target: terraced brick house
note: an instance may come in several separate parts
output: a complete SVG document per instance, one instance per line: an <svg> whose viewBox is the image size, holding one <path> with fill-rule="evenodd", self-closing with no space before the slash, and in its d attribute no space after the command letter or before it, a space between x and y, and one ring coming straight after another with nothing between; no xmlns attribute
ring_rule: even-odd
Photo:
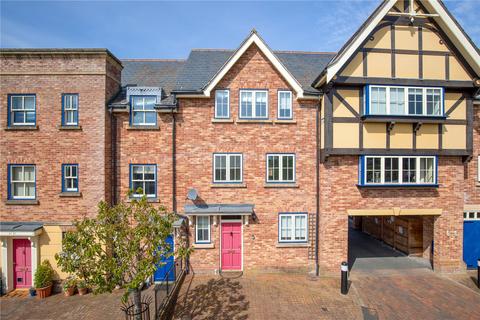
<svg viewBox="0 0 480 320"><path fill-rule="evenodd" d="M179 215L175 236L187 236L195 250L189 261L196 272L254 271L283 270L337 275L340 263L348 259L348 224L361 229L404 252L427 259L438 272L464 272L464 220L480 220L479 153L480 110L474 98L479 94L480 59L478 50L440 0L383 2L337 53L273 51L254 29L236 50L193 49L186 60L121 60L104 50L1 50L1 84L0 189L1 197L2 277L8 290L28 284L30 275L21 274L13 266L17 248L29 248L23 269L33 273L40 258L50 258L61 249L61 233L82 214L95 214L95 203L101 199L114 203L126 199L127 190L141 188L151 203L164 205Z"/></svg>

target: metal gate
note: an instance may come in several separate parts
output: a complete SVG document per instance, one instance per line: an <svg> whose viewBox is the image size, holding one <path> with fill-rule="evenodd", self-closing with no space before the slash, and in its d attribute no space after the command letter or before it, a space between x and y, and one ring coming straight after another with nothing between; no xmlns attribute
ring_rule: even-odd
<svg viewBox="0 0 480 320"><path fill-rule="evenodd" d="M471 211L469 212L464 212L464 228L463 251L463 259L466 264L468 268L477 268L477 259L480 259L480 212Z"/></svg>

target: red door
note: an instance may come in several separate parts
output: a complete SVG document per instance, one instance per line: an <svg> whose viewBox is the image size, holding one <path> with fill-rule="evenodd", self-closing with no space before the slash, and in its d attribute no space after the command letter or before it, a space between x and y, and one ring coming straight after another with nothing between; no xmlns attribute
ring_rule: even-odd
<svg viewBox="0 0 480 320"><path fill-rule="evenodd" d="M14 288L28 288L32 286L31 254L31 244L30 240L26 239L13 239L13 260L14 282Z"/></svg>
<svg viewBox="0 0 480 320"><path fill-rule="evenodd" d="M221 261L222 270L241 270L242 256L241 222L230 222L228 223L222 223L222 226Z"/></svg>

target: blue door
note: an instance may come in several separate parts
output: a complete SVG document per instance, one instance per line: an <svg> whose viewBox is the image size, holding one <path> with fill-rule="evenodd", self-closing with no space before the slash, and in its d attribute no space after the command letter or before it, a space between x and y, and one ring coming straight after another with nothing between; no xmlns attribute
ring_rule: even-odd
<svg viewBox="0 0 480 320"><path fill-rule="evenodd" d="M155 272L154 275L154 281L158 282L167 281L165 280L174 281L175 279L174 256L172 255L166 258L162 256L161 262L162 260L163 265L159 266ZM166 242L169 246L169 252L173 252L174 248L173 236L168 236L166 240ZM166 279L166 276L168 272L168 279Z"/></svg>
<svg viewBox="0 0 480 320"><path fill-rule="evenodd" d="M463 253L463 258L468 268L477 268L477 259L480 259L480 220L464 220L464 230Z"/></svg>

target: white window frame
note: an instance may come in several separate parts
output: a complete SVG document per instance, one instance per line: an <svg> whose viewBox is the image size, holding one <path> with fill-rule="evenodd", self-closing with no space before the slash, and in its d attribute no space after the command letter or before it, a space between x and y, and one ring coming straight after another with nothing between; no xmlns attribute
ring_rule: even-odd
<svg viewBox="0 0 480 320"><path fill-rule="evenodd" d="M214 183L242 183L243 181L243 154L239 153L214 153L213 158L214 158L213 163L213 179ZM230 161L232 156L240 156L240 179L238 180L232 180L230 176L231 163ZM225 167L226 173L226 180L218 180L217 181L215 172L216 174L217 157L222 157L225 156L226 158L226 163Z"/></svg>
<svg viewBox="0 0 480 320"><path fill-rule="evenodd" d="M215 118L218 119L229 119L230 117L230 91L226 89L222 89L220 90L216 90L215 93ZM227 114L226 116L222 116L218 115L218 107L217 94L220 93L226 93L227 95Z"/></svg>
<svg viewBox="0 0 480 320"><path fill-rule="evenodd" d="M157 125L156 111L155 109L151 110L145 110L145 99L154 98L155 100L155 105L157 102L157 97L155 96L132 96L131 99L131 125L134 126L153 126ZM143 121L138 123L135 122L135 118L134 116L135 112L139 112L143 113ZM146 122L146 115L147 113L151 113L155 114L155 121L153 122ZM135 110L135 105L134 101L137 99L142 99L143 101L142 105L142 109L139 109Z"/></svg>
<svg viewBox="0 0 480 320"><path fill-rule="evenodd" d="M476 220L480 221L480 211L464 211L464 221L476 221Z"/></svg>
<svg viewBox="0 0 480 320"><path fill-rule="evenodd" d="M78 95L76 94L64 94L63 97L64 101L62 102L64 103L63 108L64 115L63 116L64 121L64 125L69 125L67 126L74 125L78 125ZM68 122L68 117L67 115L70 113L74 113L73 114L77 113L77 121ZM69 101L69 105L68 106L67 101Z"/></svg>
<svg viewBox="0 0 480 320"><path fill-rule="evenodd" d="M66 164L63 166L64 170L63 176L64 182L64 191L69 192L78 192L79 189L78 184L79 183L78 179L78 165L74 164ZM69 188L67 183L69 179L72 180L77 180L77 188ZM75 168L76 174L76 175L71 174L72 170L72 168ZM68 168L70 168L70 175L67 175Z"/></svg>
<svg viewBox="0 0 480 320"><path fill-rule="evenodd" d="M210 243L211 241L211 225L210 216L196 216L195 219L195 243ZM207 218L207 224L208 238L207 240L199 240L198 238L199 232L198 232L200 229L198 228L199 224L198 222L199 218ZM206 229L202 229L201 230L205 230Z"/></svg>
<svg viewBox="0 0 480 320"><path fill-rule="evenodd" d="M437 158L434 156L364 156L363 161L363 175L362 179L363 181L363 185L369 186L374 185L426 185L437 185ZM381 158L381 182L377 183L367 182L367 158ZM385 182L385 158L399 158L398 172L399 172L398 182ZM416 163L415 172L416 182L403 182L403 158L416 158ZM433 182L420 182L420 165L421 159L426 158L433 159Z"/></svg>
<svg viewBox="0 0 480 320"><path fill-rule="evenodd" d="M277 111L278 119L284 119L288 120L289 119L293 119L293 96L291 91L285 90L279 90L277 96L277 105L278 103ZM289 100L288 98L289 104L289 108L286 109L290 111L290 116L288 117L282 117L281 114L281 103L280 95L287 93L289 94Z"/></svg>
<svg viewBox="0 0 480 320"><path fill-rule="evenodd" d="M239 92L239 118L242 119L268 119L269 117L269 103L268 90L253 90L241 89ZM242 93L248 93L248 92L252 93L252 115L253 116L249 117L242 116ZM256 115L256 94L259 93L265 93L266 97L266 116L260 116Z"/></svg>
<svg viewBox="0 0 480 320"><path fill-rule="evenodd" d="M156 198L157 196L157 166L153 164L131 164L130 173L130 184L132 188L133 189L133 186L134 182L142 182L143 186L143 194L138 194L137 195L136 190L133 190L132 197L139 198L145 196L148 198ZM154 169L154 175L153 180L151 179L145 179L145 167L153 167ZM154 184L154 194L146 194L145 182L153 182ZM143 179L139 179L135 180L134 177L134 167L142 167L142 175Z"/></svg>
<svg viewBox="0 0 480 320"><path fill-rule="evenodd" d="M9 95L10 101L9 115L10 119L10 125L15 126L26 126L35 125L36 123L36 95L28 94L23 95L21 94L17 94L13 95ZM22 105L21 109L14 109L13 100L13 98L20 98L18 97L22 98ZM24 114L24 122L15 122L15 119L14 114L17 112L23 112ZM33 98L33 109L26 109L25 106L25 98ZM29 112L33 112L34 114L34 121L32 122L27 122L26 123L27 119L26 113Z"/></svg>
<svg viewBox="0 0 480 320"><path fill-rule="evenodd" d="M278 242L281 243L307 243L308 241L308 214L306 213L279 213L278 224ZM298 218L301 217L305 219L305 238L303 239L295 239L296 223L296 219ZM291 219L291 226L290 230L291 238L289 239L282 239L282 218L285 217L290 217Z"/></svg>
<svg viewBox="0 0 480 320"><path fill-rule="evenodd" d="M296 155L292 153L271 153L266 155L266 181L269 183L295 183L296 179ZM293 171L292 180L284 180L282 175L283 169L283 160L282 162L283 157L291 157L289 156L293 157ZM278 156L279 158L279 180L270 180L269 177L269 158Z"/></svg>
<svg viewBox="0 0 480 320"><path fill-rule="evenodd" d="M9 174L10 178L9 181L10 195L11 199L17 200L28 199L36 199L36 166L34 165L21 165L14 164L9 166L10 173ZM22 196L15 196L14 191L14 184L17 184L16 183L25 185L24 186L24 195ZM14 176L13 171L14 168L20 168L18 167L22 168L22 176L23 180L14 180ZM33 168L33 180L25 180L25 167L29 167ZM31 183L35 184L34 185L34 194L31 196L26 196L25 193L27 184Z"/></svg>
<svg viewBox="0 0 480 320"><path fill-rule="evenodd" d="M422 87L400 86L371 85L369 85L368 88L369 92L368 93L369 101L367 101L369 106L369 110L367 115L383 116L397 116L420 117L444 117L444 88L440 87ZM371 110L372 110L371 106L372 88L386 88L386 114L372 113ZM390 89L404 89L404 114L392 114L390 106ZM422 89L422 114L409 114L409 104L408 95L409 89ZM440 90L440 114L427 114L427 90Z"/></svg>

